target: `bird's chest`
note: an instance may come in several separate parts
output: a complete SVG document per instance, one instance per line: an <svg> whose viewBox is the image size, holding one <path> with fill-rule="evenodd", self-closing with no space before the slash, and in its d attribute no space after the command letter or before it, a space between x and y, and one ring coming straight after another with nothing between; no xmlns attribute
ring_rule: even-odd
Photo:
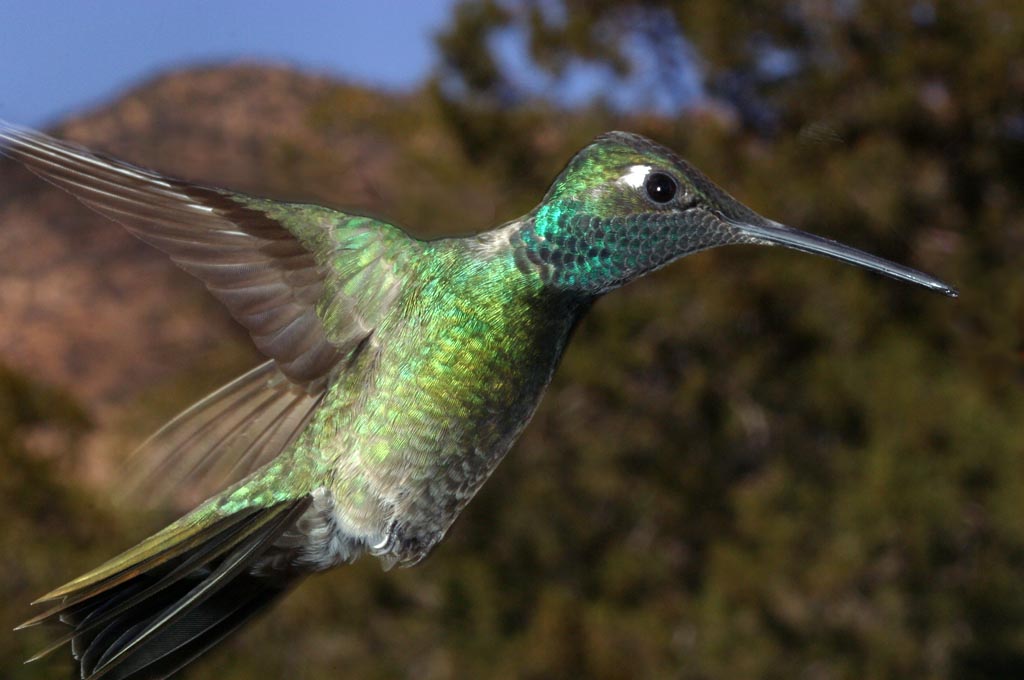
<svg viewBox="0 0 1024 680"><path fill-rule="evenodd" d="M407 564L422 558L443 535L455 517L484 482L529 421L553 373L574 320L572 313L538 314L538 309L511 301L479 299L472 296L448 296L435 301L393 335L382 334L371 379L361 392L358 413L342 436L347 441L336 479L335 503L347 521L376 529L380 536L370 550Z"/></svg>

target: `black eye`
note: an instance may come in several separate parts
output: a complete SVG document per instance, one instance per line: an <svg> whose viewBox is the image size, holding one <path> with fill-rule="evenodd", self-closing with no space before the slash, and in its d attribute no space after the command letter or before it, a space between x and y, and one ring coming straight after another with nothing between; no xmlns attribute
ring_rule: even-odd
<svg viewBox="0 0 1024 680"><path fill-rule="evenodd" d="M664 173L657 172L651 174L646 178L645 187L647 193L651 200L657 203L666 203L670 201L675 197L677 190L677 184L671 177Z"/></svg>

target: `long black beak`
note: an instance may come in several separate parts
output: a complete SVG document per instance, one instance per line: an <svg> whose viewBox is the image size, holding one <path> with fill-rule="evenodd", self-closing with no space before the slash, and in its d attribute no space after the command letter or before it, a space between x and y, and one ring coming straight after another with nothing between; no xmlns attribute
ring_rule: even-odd
<svg viewBox="0 0 1024 680"><path fill-rule="evenodd" d="M895 263L834 241L797 230L766 219L757 223L739 222L725 218L733 227L738 229L745 235L763 244L778 245L803 252L825 256L874 271L892 278L910 282L944 294L950 297L958 297L958 291L947 283L922 272Z"/></svg>

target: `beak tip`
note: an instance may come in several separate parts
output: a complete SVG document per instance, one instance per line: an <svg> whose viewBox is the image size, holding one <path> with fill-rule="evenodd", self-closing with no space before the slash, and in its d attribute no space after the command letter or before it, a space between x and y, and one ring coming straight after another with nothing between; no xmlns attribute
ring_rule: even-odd
<svg viewBox="0 0 1024 680"><path fill-rule="evenodd" d="M959 298L959 290L956 288L940 280L928 276L926 281L917 281L929 289L930 289L940 293L950 298Z"/></svg>

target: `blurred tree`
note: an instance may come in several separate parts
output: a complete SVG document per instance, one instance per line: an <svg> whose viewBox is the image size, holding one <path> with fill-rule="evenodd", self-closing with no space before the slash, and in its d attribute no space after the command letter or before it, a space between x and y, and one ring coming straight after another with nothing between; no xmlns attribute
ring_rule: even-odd
<svg viewBox="0 0 1024 680"><path fill-rule="evenodd" d="M0 497L5 516L0 539L0 571L6 605L0 614L0 625L9 630L28 616L28 602L37 597L43 584L63 577L62 562L54 557L54 550L73 553L76 559L96 559L100 556L90 549L105 523L96 521L97 507L89 504L87 495L55 480L59 458L68 459L88 426L88 421L81 409L65 395L37 384L4 366L0 367ZM0 660L5 662L4 677L13 679L39 677L39 670L22 666L18 663L36 651L44 638L40 635L28 633L19 636L5 635L0 643ZM27 452L26 440L34 440L35 457ZM38 451L48 451L49 460L39 460Z"/></svg>

